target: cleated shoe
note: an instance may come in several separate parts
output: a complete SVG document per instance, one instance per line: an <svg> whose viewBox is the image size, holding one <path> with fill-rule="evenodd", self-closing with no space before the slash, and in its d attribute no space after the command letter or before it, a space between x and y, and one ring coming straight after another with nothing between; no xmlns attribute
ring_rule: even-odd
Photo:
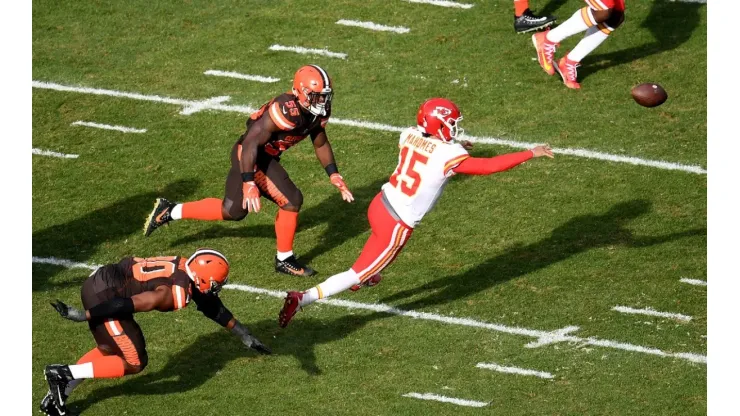
<svg viewBox="0 0 740 416"><path fill-rule="evenodd" d="M372 287L378 284L379 284L382 279L382 276L378 273L377 273L359 284L354 285L349 289L354 292L355 292L359 290L363 287Z"/></svg>
<svg viewBox="0 0 740 416"><path fill-rule="evenodd" d="M279 313L279 326L284 329L289 323L295 315L300 307L300 302L303 297L303 292L290 291L285 298L284 306L282 308Z"/></svg>
<svg viewBox="0 0 740 416"><path fill-rule="evenodd" d="M517 33L524 33L544 29L554 24L556 20L556 16L538 16L534 14L528 9L526 9L521 16L514 16L514 28Z"/></svg>
<svg viewBox="0 0 740 416"><path fill-rule="evenodd" d="M316 273L313 269L300 263L293 254L286 259L281 261L275 256L275 271L278 272L294 276L300 276L307 277L315 275Z"/></svg>
<svg viewBox="0 0 740 416"><path fill-rule="evenodd" d="M154 207L147 219L144 228L144 235L148 236L156 229L163 225L167 224L172 221L171 214L172 209L178 204L171 202L164 198L158 198L155 202Z"/></svg>
<svg viewBox="0 0 740 416"><path fill-rule="evenodd" d="M60 413L55 404L53 396L49 390L42 400L40 406L40 412L47 416L60 416L64 413Z"/></svg>
<svg viewBox="0 0 740 416"><path fill-rule="evenodd" d="M51 399L59 415L67 415L66 404L67 397L65 393L68 384L73 378L68 366L66 365L55 364L46 366L44 374L49 387L49 395L51 395ZM42 407L44 403L42 400Z"/></svg>
<svg viewBox="0 0 740 416"><path fill-rule="evenodd" d="M559 62L555 65L555 69L561 76L566 86L571 89L580 89L580 85L577 81L577 69L580 65L579 62L569 60L566 55L566 57L561 58Z"/></svg>
<svg viewBox="0 0 740 416"><path fill-rule="evenodd" d="M549 31L549 28L547 31L536 33L532 35L532 41L536 50L539 63L543 70L549 75L554 75L555 71L554 66L554 55L559 44L549 41L546 36Z"/></svg>

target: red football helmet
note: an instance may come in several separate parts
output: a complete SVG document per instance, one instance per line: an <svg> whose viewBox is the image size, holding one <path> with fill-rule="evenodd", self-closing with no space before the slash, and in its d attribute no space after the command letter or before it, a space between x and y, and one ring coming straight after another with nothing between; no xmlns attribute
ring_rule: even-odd
<svg viewBox="0 0 740 416"><path fill-rule="evenodd" d="M418 111L417 118L418 128L424 133L435 136L447 142L457 139L463 133L463 129L459 128L459 123L463 118L459 109L452 101L442 98L431 98L422 103Z"/></svg>
<svg viewBox="0 0 740 416"><path fill-rule="evenodd" d="M311 113L317 116L325 116L330 106L333 95L332 82L326 72L320 67L316 65L307 65L300 68L296 73L294 79L292 92L298 99L299 104Z"/></svg>
<svg viewBox="0 0 740 416"><path fill-rule="evenodd" d="M185 265L187 273L198 289L202 293L218 293L223 285L228 281L229 263L223 254L215 250L207 248L200 248L186 261Z"/></svg>

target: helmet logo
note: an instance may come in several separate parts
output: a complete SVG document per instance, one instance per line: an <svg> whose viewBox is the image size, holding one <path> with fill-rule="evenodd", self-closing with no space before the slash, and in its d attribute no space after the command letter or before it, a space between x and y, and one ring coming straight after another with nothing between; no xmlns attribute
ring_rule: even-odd
<svg viewBox="0 0 740 416"><path fill-rule="evenodd" d="M434 114L439 116L446 117L452 114L452 110L449 109L445 107L439 106L437 106L434 110Z"/></svg>

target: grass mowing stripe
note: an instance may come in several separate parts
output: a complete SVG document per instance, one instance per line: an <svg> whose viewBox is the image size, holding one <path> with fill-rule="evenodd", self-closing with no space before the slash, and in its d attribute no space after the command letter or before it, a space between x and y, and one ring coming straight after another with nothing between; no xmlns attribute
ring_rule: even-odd
<svg viewBox="0 0 740 416"><path fill-rule="evenodd" d="M481 328L516 335L528 336L538 339L534 346L539 346L561 342L568 342L598 346L642 353L664 357L677 358L693 362L706 364L706 356L694 353L669 353L656 348L647 347L615 341L592 338L583 338L566 334L579 328L571 326L563 329L551 331L545 331L484 322L468 318L449 317L425 312L419 312L411 310L403 310L384 304L368 304L336 299L322 299L317 302L352 309L361 309L420 319L434 321L449 324ZM285 291L278 291L238 284L227 284L224 288L266 295L282 299L285 295ZM85 264L63 259L32 257L33 263L40 263L53 264L65 267L79 267L93 269L99 266Z"/></svg>
<svg viewBox="0 0 740 416"><path fill-rule="evenodd" d="M37 81L33 81L32 86L36 88L110 96L171 104L183 106L181 114L189 115L199 111L210 110L228 111L249 114L257 110L253 107L222 104L230 98L228 96L219 97L198 101L180 99L155 95L148 95L93 88L67 86L59 84ZM584 149L554 148L555 153L585 158L644 166L667 170L675 170L698 174L707 174L706 170L699 166L671 162L651 160L630 156L617 155ZM330 123L390 132L402 132L403 128L385 124L336 118L332 118ZM488 137L465 136L463 138L472 142L501 145L518 148L529 148L535 146L535 143L521 142Z"/></svg>
<svg viewBox="0 0 740 416"><path fill-rule="evenodd" d="M637 309L629 307L623 306L614 306L612 310L628 314L636 314L668 318L675 319L685 322L689 322L693 317L689 316L677 313L663 312L657 311L651 308Z"/></svg>
<svg viewBox="0 0 740 416"><path fill-rule="evenodd" d="M551 373L528 369L518 368L519 367L502 366L495 363L478 363L475 368L482 368L504 373L534 376L541 378L550 379L555 378Z"/></svg>
<svg viewBox="0 0 740 416"><path fill-rule="evenodd" d="M72 126L82 126L102 129L109 130L119 131L125 133L146 133L147 129L140 129L129 127L113 125L101 124L100 123L81 121L82 120L71 123Z"/></svg>
<svg viewBox="0 0 740 416"><path fill-rule="evenodd" d="M486 407L489 403L477 401L455 398L433 394L434 393L423 393L425 394L411 392L401 396L403 397L414 398L424 400L430 400L454 404L462 406L475 407Z"/></svg>
<svg viewBox="0 0 740 416"><path fill-rule="evenodd" d="M79 155L75 154L67 154L36 148L32 148L32 155L48 156L60 158L68 158L75 159L79 157Z"/></svg>

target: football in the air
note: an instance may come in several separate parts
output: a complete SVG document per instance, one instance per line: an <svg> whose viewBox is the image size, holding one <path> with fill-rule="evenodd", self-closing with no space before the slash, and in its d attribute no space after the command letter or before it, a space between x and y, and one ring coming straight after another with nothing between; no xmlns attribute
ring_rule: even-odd
<svg viewBox="0 0 740 416"><path fill-rule="evenodd" d="M667 93L663 87L657 84L651 83L645 83L635 86L631 91L632 96L637 103L645 107L655 107L664 103L668 97Z"/></svg>

